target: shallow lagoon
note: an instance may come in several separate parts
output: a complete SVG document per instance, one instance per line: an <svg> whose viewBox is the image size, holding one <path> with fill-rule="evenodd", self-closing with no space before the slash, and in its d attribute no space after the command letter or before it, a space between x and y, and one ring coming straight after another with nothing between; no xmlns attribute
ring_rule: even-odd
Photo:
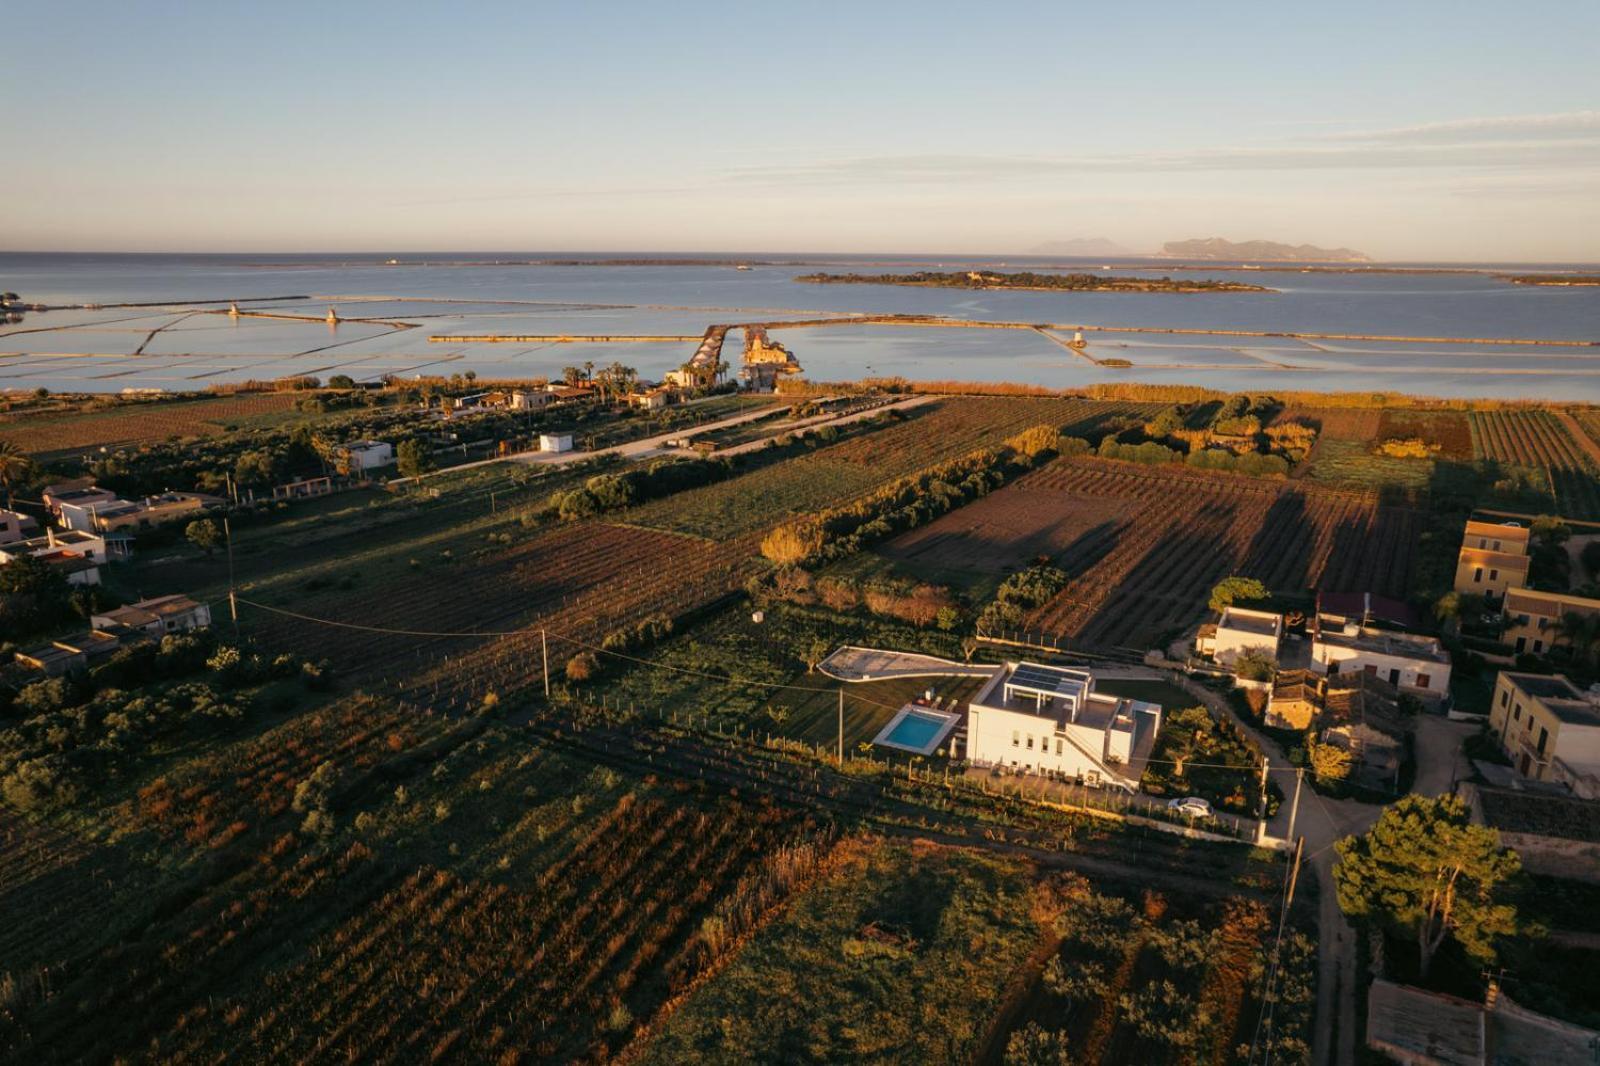
<svg viewBox="0 0 1600 1066"><path fill-rule="evenodd" d="M981 321L1401 335L1420 337L1528 337L1600 340L1600 289L1519 287L1481 274L1305 274L1292 270L1182 272L1155 264L1155 274L1247 280L1281 290L1270 294L1177 294L1006 292L796 283L814 264L736 270L726 266L383 266L379 257L59 256L0 254L0 285L31 301L97 303L241 298L244 307L316 320L239 318L158 308L110 308L29 313L22 323L0 327L0 385L110 391L132 386L184 389L249 378L346 373L359 379L472 370L485 377L557 375L566 364L624 362L653 379L687 360L695 343L489 344L448 341L453 334L637 334L698 336L709 323L868 313L933 314ZM1102 367L1029 330L949 329L854 325L778 331L814 380L845 380L866 375L973 381L1016 381L1062 388L1112 381L1194 383L1229 389L1389 390L1458 397L1516 397L1600 401L1600 348L1514 346L1090 332L1090 355L1131 361L1131 368ZM924 257L883 266L846 258L820 268L839 271L989 268L1042 269L1046 261ZM347 321L334 328L319 320L331 304L342 316L417 323L414 329ZM1061 263L1063 269L1097 269L1096 263ZM302 296L299 300L260 302L270 296Z"/></svg>

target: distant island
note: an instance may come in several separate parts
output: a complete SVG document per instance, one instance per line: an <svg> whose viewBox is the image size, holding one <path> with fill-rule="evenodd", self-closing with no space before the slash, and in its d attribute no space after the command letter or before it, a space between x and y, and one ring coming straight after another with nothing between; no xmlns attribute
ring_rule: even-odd
<svg viewBox="0 0 1600 1066"><path fill-rule="evenodd" d="M1265 287L1237 282L1206 279L1190 279L1118 277L1087 273L1047 274L1029 272L999 273L984 271L942 272L919 271L911 274L840 274L816 273L795 277L796 282L824 284L871 284L985 290L1174 293L1243 292L1274 292Z"/></svg>
<svg viewBox="0 0 1600 1066"><path fill-rule="evenodd" d="M1162 256L1237 261L1341 262L1369 262L1370 258L1363 253L1347 248L1324 249L1307 243L1299 246L1261 240L1234 242L1219 238L1165 242L1161 251Z"/></svg>
<svg viewBox="0 0 1600 1066"><path fill-rule="evenodd" d="M1600 275L1529 274L1531 275L1497 275L1502 279L1515 284L1543 286L1570 286L1591 287L1600 286Z"/></svg>
<svg viewBox="0 0 1600 1066"><path fill-rule="evenodd" d="M1136 254L1122 245L1103 237L1094 238L1076 238L1043 242L1029 249L1029 254L1080 257L1124 257Z"/></svg>

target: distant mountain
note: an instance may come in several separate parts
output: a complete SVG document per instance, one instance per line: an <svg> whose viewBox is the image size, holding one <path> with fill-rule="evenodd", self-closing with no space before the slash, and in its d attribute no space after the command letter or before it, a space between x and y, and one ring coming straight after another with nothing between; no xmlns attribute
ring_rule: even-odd
<svg viewBox="0 0 1600 1066"><path fill-rule="evenodd" d="M1161 255L1170 257L1251 262L1258 260L1307 262L1370 262L1369 256L1347 248L1325 249L1311 245L1293 245L1261 240L1233 242L1218 238L1166 242L1163 246Z"/></svg>
<svg viewBox="0 0 1600 1066"><path fill-rule="evenodd" d="M1029 254L1070 256L1075 257L1103 257L1126 256L1137 254L1107 238L1097 237L1047 241L1028 249Z"/></svg>

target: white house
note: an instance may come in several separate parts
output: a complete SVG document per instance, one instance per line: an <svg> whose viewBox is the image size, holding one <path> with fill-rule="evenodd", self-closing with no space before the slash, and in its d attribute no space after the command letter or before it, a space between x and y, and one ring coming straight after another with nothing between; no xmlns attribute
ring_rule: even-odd
<svg viewBox="0 0 1600 1066"><path fill-rule="evenodd" d="M359 440L346 443L341 448L342 453L348 457L350 473L362 473L375 469L391 465L395 462L394 447L386 442L371 440Z"/></svg>
<svg viewBox="0 0 1600 1066"><path fill-rule="evenodd" d="M6 544L32 537L38 533L38 522L32 515L0 508L0 544Z"/></svg>
<svg viewBox="0 0 1600 1066"><path fill-rule="evenodd" d="M567 452L573 450L573 435L569 433L555 433L553 434L541 434L539 438L539 451L558 453Z"/></svg>
<svg viewBox="0 0 1600 1066"><path fill-rule="evenodd" d="M507 402L510 410L538 410L543 408L553 401L553 397L546 392L519 389L510 391L507 395Z"/></svg>
<svg viewBox="0 0 1600 1066"><path fill-rule="evenodd" d="M177 632L208 627L211 622L209 605L195 601L183 594L173 594L152 598L91 616L91 624L96 629L101 630L124 626L157 636Z"/></svg>
<svg viewBox="0 0 1600 1066"><path fill-rule="evenodd" d="M1385 680L1401 690L1426 700L1442 700L1449 691L1451 659L1438 640L1431 637L1372 628L1351 620L1340 627L1328 624L1319 617L1313 638L1311 669L1316 673L1326 675L1362 671Z"/></svg>
<svg viewBox="0 0 1600 1066"><path fill-rule="evenodd" d="M103 538L75 531L61 531L47 530L45 535L0 545L0 566L25 557L33 557L53 567L63 574L70 585L78 586L99 585L101 581L99 567L107 561L106 543Z"/></svg>
<svg viewBox="0 0 1600 1066"><path fill-rule="evenodd" d="M974 765L1000 767L1135 791L1161 723L1162 708L1157 704L1095 693L1092 672L1023 662L1009 662L999 667L968 704L967 760Z"/></svg>
<svg viewBox="0 0 1600 1066"><path fill-rule="evenodd" d="M1224 608L1219 621L1213 626L1203 627L1196 643L1197 650L1202 654L1210 654L1219 664L1230 665L1247 650L1262 650L1276 662L1278 658L1283 626L1282 616L1275 612L1249 609L1230 605Z"/></svg>
<svg viewBox="0 0 1600 1066"><path fill-rule="evenodd" d="M102 536L75 530L57 530L49 529L46 533L11 543L0 545L0 562L7 562L24 555L40 556L62 549L66 549L86 557L99 566L108 560L106 539Z"/></svg>

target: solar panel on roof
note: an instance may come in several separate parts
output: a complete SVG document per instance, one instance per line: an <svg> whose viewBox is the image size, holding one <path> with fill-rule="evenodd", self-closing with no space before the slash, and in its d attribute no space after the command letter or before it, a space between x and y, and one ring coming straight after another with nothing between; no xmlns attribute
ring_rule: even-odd
<svg viewBox="0 0 1600 1066"><path fill-rule="evenodd" d="M1082 672L1022 662L1014 671L1008 683L1013 689L1023 689L1048 694L1076 691L1087 684L1089 678Z"/></svg>

